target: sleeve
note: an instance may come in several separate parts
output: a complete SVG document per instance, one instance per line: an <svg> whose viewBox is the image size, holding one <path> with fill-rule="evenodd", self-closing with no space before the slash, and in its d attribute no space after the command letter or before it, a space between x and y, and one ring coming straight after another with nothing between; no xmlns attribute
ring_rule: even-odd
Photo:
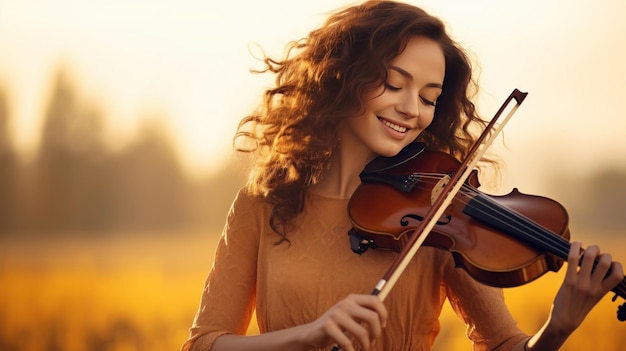
<svg viewBox="0 0 626 351"><path fill-rule="evenodd" d="M467 326L467 335L471 342L475 351L483 351L496 350L501 351L510 350L516 345L529 337L518 328L517 323L513 318L505 303L502 289L483 285L472 278L464 269L454 267L454 263L450 255L450 260L446 276L446 292L453 309Z"/></svg>
<svg viewBox="0 0 626 351"><path fill-rule="evenodd" d="M189 351L195 342L199 343L197 350L210 350L213 344L218 337L225 334L245 334L254 310L260 225L259 201L240 190L231 207L217 247L213 265L209 273L202 293L199 307L190 330L189 339L182 345L182 351Z"/></svg>

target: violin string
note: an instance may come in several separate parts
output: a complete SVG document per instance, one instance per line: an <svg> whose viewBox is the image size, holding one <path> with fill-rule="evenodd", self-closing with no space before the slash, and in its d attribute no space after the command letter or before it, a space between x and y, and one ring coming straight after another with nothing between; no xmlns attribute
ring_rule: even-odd
<svg viewBox="0 0 626 351"><path fill-rule="evenodd" d="M558 235L554 234L525 216L502 205L488 196L485 196L489 205L487 208L492 209L502 210L504 220L481 210L479 212L495 221L502 223L512 223L526 230L523 233L526 238L535 238L547 250L563 258L567 258L567 254L569 251L570 242ZM422 175L421 179L425 179L424 183L431 185L438 181L446 174L431 174L427 175ZM481 193L474 188L464 184L461 190L459 190L460 193L471 197ZM466 200L458 200L461 204L466 205L470 202ZM419 186L424 190L427 190L426 187Z"/></svg>
<svg viewBox="0 0 626 351"><path fill-rule="evenodd" d="M534 233L540 236L545 239L554 243L559 249L561 251L560 254L563 259L567 259L567 257L571 243L563 237L557 235L545 234L541 231L539 231ZM622 289L626 288L626 276L623 281L619 285ZM488 197L488 200L492 202L496 201ZM511 211L511 210L505 207L505 211ZM519 224L525 224L525 220ZM532 223L531 221L527 223ZM594 263L595 268L596 263ZM624 294L624 292L621 293Z"/></svg>
<svg viewBox="0 0 626 351"><path fill-rule="evenodd" d="M552 253L566 260L571 244L568 240L546 229L520 213L500 204L488 196L486 196L487 202L491 204L495 209L504 210L508 216L506 219L517 224L528 231L535 234L538 239L545 241L542 244ZM424 183L433 186L448 174L434 173L420 174L420 179L424 179ZM465 183L459 191L461 194L469 197L481 194L481 192ZM615 292L626 299L626 276L613 290ZM498 217L492 215L483 210L479 210L483 215L488 216L496 221L505 222ZM464 205L469 205L469 200L456 200ZM428 190L426 186L416 185L422 190ZM526 237L533 237L529 233Z"/></svg>
<svg viewBox="0 0 626 351"><path fill-rule="evenodd" d="M489 196L484 198L493 206L492 208L498 209L506 214L505 220L500 220L499 217L493 216L483 212L482 213L503 223L513 222L525 230L524 233L526 238L530 240L536 238L543 247L549 249L554 255L554 253L566 259L571 245L570 242L559 235L552 232L520 213L500 204Z"/></svg>

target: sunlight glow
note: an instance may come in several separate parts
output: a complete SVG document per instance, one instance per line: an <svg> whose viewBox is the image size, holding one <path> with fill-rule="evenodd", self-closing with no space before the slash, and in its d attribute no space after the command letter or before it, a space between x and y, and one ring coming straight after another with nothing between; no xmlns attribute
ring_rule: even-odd
<svg viewBox="0 0 626 351"><path fill-rule="evenodd" d="M83 97L101 106L107 115L108 130L116 145L130 139L143 118L156 111L162 116L183 153L184 161L192 171L206 172L230 153L231 139L239 119L253 107L270 78L250 74L249 69L260 65L249 52L249 44L258 42L269 55L280 56L286 42L302 37L325 19L325 13L354 2L326 0L303 2L283 0L214 3L194 0L176 2L169 0L147 1L4 0L0 7L0 82L9 92L16 142L26 153L36 145L41 115L48 98L50 79L59 66L66 65ZM626 148L622 134L626 126L620 112L626 85L626 50L620 43L626 31L626 25L620 19L626 16L626 4L617 0L603 0L500 2L482 0L473 2L424 0L411 2L441 17L448 25L455 38L466 47L476 62L482 89L479 108L487 118L514 87L530 93L527 102L505 132L511 166L532 162L536 168L549 167L557 160L581 171L588 171L590 164L614 162L617 154L622 161Z"/></svg>

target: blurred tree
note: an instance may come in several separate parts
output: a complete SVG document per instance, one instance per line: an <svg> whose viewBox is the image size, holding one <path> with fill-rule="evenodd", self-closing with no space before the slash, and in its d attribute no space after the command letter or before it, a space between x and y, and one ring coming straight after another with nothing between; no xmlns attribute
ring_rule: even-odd
<svg viewBox="0 0 626 351"><path fill-rule="evenodd" d="M611 230L622 229L626 228L626 206L622 205L622 201L626 198L626 185L624 181L626 178L626 171L621 170L614 168L606 168L601 170L588 180L584 188L586 196L586 201L582 202L583 207L581 212L583 213L584 219L597 229Z"/></svg>
<svg viewBox="0 0 626 351"><path fill-rule="evenodd" d="M18 177L19 168L17 155L11 138L8 99L4 88L0 86L0 235L5 235L9 232L15 230L17 223L18 207L19 175Z"/></svg>
<svg viewBox="0 0 626 351"><path fill-rule="evenodd" d="M107 181L107 154L105 149L103 133L103 120L101 114L97 108L83 104L76 95L74 86L68 74L61 67L54 78L49 102L45 112L41 138L35 162L32 166L33 186L34 191L28 195L33 217L25 227L39 231L77 231L101 227L107 222L102 215L106 211L109 188Z"/></svg>
<svg viewBox="0 0 626 351"><path fill-rule="evenodd" d="M626 228L626 209L621 203L626 196L626 185L623 181L626 177L626 170L618 165L609 165L597 170L594 174L581 178L568 174L556 175L550 182L551 189L558 195L554 198L565 206L570 216L570 223L583 232L588 231L597 235L610 235L612 231Z"/></svg>
<svg viewBox="0 0 626 351"><path fill-rule="evenodd" d="M153 120L146 122L132 142L115 154L106 147L102 115L98 109L84 103L78 98L71 80L64 70L60 68L54 80L50 101L45 113L40 145L35 162L32 166L34 188L29 197L33 215L27 227L40 232L74 232L82 234L87 232L140 231L170 230L184 227L189 216L187 196L190 190L176 152L164 128Z"/></svg>
<svg viewBox="0 0 626 351"><path fill-rule="evenodd" d="M179 161L176 151L165 130L155 119L145 123L134 141L119 154L115 156L110 168L113 173L114 187L113 201L115 205L112 209L113 226L119 229L146 230L152 231L178 229L186 226L189 211L187 197L189 190L186 178Z"/></svg>
<svg viewBox="0 0 626 351"><path fill-rule="evenodd" d="M107 148L103 131L103 117L99 109L85 103L77 96L74 84L64 69L59 69L54 79L41 133L41 139L34 162L29 168L28 189L26 205L23 211L26 215L22 228L41 233L58 232L83 234L89 232L168 231L191 228L221 227L230 203L239 183L228 171L211 179L190 182L181 166L177 152L164 127L158 122L159 118L148 118L130 144L114 152Z"/></svg>
<svg viewBox="0 0 626 351"><path fill-rule="evenodd" d="M210 233L219 233L224 225L229 208L237 192L244 184L244 173L242 167L242 162L238 162L233 158L216 172L209 176L194 183L195 190L192 194L191 200L193 207L191 222L195 227L207 229Z"/></svg>

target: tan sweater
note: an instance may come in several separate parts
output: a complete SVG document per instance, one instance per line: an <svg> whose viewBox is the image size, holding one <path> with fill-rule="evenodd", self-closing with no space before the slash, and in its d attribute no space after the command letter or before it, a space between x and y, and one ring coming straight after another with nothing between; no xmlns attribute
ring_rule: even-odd
<svg viewBox="0 0 626 351"><path fill-rule="evenodd" d="M350 250L347 232L352 227L346 211L348 200L334 199L311 193L306 196L305 210L296 220L297 229L287 234L291 244L274 245L280 237L268 227L269 206L259 199L240 191L232 206L216 254L214 265L209 274L201 299L199 309L190 331L190 337L181 348L186 351L201 335L202 350L209 350L217 337L226 333L245 334L255 307L261 333L269 332L304 324L315 320L341 299L351 293L369 294L387 270L396 253L382 250L370 250L359 256ZM375 343L375 351L430 350L440 328L438 320L445 298L449 299L456 312L468 326L468 337L472 340L475 350L507 350L526 337L518 328L504 304L502 290L478 284L462 269L455 268L451 254L447 251L428 247L422 247L384 301L389 313L388 326L384 329L382 339Z"/></svg>

